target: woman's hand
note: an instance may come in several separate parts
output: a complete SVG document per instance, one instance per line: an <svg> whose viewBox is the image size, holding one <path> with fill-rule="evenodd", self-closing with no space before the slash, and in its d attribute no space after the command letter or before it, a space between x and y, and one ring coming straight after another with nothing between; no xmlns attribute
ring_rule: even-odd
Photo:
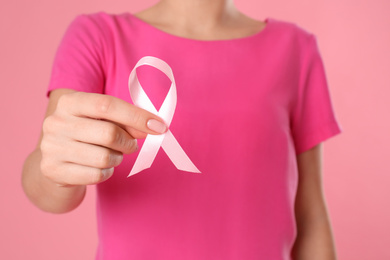
<svg viewBox="0 0 390 260"><path fill-rule="evenodd" d="M147 133L158 134L166 132L166 126L157 116L115 97L104 95L78 92L62 95L53 114L45 118L43 126L43 135L40 147L42 153L41 168L42 174L59 185L79 185L96 184L106 180L113 175L114 168L122 162L123 154L128 154L137 150L137 142L135 138L145 138Z"/></svg>
<svg viewBox="0 0 390 260"><path fill-rule="evenodd" d="M22 182L25 193L33 203L43 210L58 213L67 212L77 207L83 199L86 191L85 185L99 183L106 180L112 176L114 167L119 165L123 158L123 154L131 153L137 150L137 143L135 139L144 138L149 134L160 134L165 132L167 128L163 121L157 116L147 111L132 105L120 99L107 95L78 92L68 89L56 89L51 94L40 141L36 150L31 153L24 163Z"/></svg>

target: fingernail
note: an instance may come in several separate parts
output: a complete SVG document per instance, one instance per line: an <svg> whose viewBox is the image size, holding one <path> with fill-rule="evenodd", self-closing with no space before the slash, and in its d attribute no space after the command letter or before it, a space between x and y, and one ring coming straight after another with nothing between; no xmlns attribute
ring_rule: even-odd
<svg viewBox="0 0 390 260"><path fill-rule="evenodd" d="M114 171L114 167L110 168L102 169L103 179L104 180L106 180L111 177Z"/></svg>
<svg viewBox="0 0 390 260"><path fill-rule="evenodd" d="M137 139L134 139L132 143L131 142L130 146L133 152L135 152L139 149Z"/></svg>
<svg viewBox="0 0 390 260"><path fill-rule="evenodd" d="M123 154L114 154L115 155L112 155L111 159L112 161L112 165L118 165L122 162L123 158Z"/></svg>
<svg viewBox="0 0 390 260"><path fill-rule="evenodd" d="M167 126L163 123L159 121L154 119L150 119L147 123L147 127L151 130L158 133L162 134L166 132L167 128Z"/></svg>

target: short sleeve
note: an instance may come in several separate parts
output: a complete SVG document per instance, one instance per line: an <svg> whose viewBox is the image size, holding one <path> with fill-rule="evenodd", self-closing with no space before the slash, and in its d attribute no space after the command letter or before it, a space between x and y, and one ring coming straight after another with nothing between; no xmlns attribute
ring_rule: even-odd
<svg viewBox="0 0 390 260"><path fill-rule="evenodd" d="M87 15L80 15L74 19L67 29L57 50L52 69L48 90L48 95L53 89L64 88L69 88L78 91L97 93L104 93L105 75L103 65L103 35L95 19Z"/></svg>
<svg viewBox="0 0 390 260"><path fill-rule="evenodd" d="M299 87L295 104L293 110L291 122L291 129L294 141L296 153L298 154L310 149L325 140L341 132L341 128L336 119L325 74L323 63L318 49L316 40L314 36L310 34L310 39L304 48L301 63Z"/></svg>

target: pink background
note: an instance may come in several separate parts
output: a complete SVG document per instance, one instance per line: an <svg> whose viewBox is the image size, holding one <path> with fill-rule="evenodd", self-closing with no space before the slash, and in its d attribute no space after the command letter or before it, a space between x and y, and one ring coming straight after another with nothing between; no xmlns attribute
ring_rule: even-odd
<svg viewBox="0 0 390 260"><path fill-rule="evenodd" d="M238 0L237 5L245 12L258 19L269 17L293 21L317 35L326 68L335 110L345 133L325 143L324 183L330 214L332 219L339 258L343 260L390 259L390 184L390 166L389 162L390 132L389 102L390 92L390 0L322 0L318 1L300 0L295 1L279 0L266 1L250 0ZM69 214L55 215L41 212L29 203L21 189L20 177L23 160L36 144L47 101L45 95L54 54L66 27L77 14L104 10L111 13L128 11L135 12L155 2L150 0L134 1L73 0L63 1L42 0L30 1L25 0L7 1L2 0L0 11L0 72L2 83L2 96L0 104L1 121L0 158L3 169L0 175L0 259L93 259L97 242L95 225L94 202L94 188L90 187L86 200L79 208Z"/></svg>

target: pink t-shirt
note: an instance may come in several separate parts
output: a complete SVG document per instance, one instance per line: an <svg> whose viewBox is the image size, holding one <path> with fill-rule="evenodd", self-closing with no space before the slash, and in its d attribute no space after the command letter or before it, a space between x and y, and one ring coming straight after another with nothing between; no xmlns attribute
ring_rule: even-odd
<svg viewBox="0 0 390 260"><path fill-rule="evenodd" d="M172 68L176 81L178 102L170 129L186 153L202 173L190 173L177 170L161 148L151 168L127 178L138 153L126 155L122 164L116 168L113 178L97 186L97 209L99 244L96 259L223 260L263 259L282 260L291 259L290 254L296 235L294 204L298 180L296 155L341 132L334 115L323 67L314 36L292 24L267 18L267 28L254 35L238 39L210 41L191 40L166 33L129 14L113 15L98 13L77 17L69 27L59 47L54 64L49 91L58 88L71 88L79 91L105 93L131 102L127 83L130 72L139 59L145 56L155 56L167 62ZM158 107L165 98L170 82L160 71L144 65L138 71L139 79L149 97Z"/></svg>

